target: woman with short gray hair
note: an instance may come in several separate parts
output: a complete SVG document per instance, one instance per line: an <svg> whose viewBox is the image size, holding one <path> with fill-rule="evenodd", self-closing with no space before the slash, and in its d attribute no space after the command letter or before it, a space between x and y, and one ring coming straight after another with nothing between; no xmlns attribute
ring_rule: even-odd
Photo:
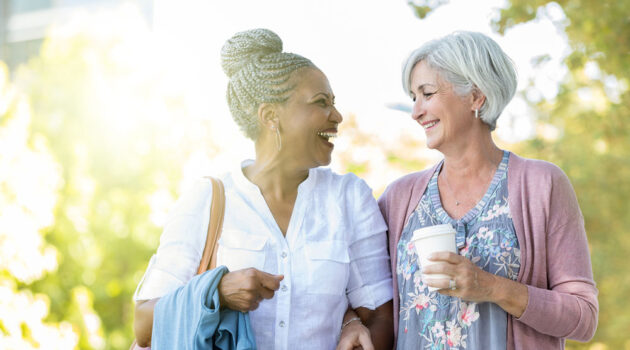
<svg viewBox="0 0 630 350"><path fill-rule="evenodd" d="M221 306L248 313L257 347L261 349L352 349L361 345L365 349L391 349L393 335L391 275L385 235L386 226L370 189L365 182L352 174L340 175L322 167L330 163L338 128L343 119L335 106L335 97L326 76L308 59L296 54L283 52L281 39L269 29L253 29L236 34L224 44L221 53L222 67L228 77L227 100L232 116L246 136L255 142L256 159L243 161L221 178L225 188L225 214L216 257L216 266L225 265L230 271L222 277L217 287ZM147 346L152 342L153 309L160 298L190 283L202 257L212 197L212 186L208 180L202 180L179 199L160 239L160 245L137 289L135 330L139 345Z"/></svg>
<svg viewBox="0 0 630 350"><path fill-rule="evenodd" d="M493 131L496 126L496 121L505 107L514 96L517 85L517 77L511 60L493 40L483 34L474 32L458 32L438 40L431 41L412 52L405 64L403 70L403 88L408 94L411 90L411 78L413 68L421 61L439 72L442 78L452 85L455 92L460 96L467 96L475 90L480 91L485 97L485 101L478 110L478 117Z"/></svg>
<svg viewBox="0 0 630 350"><path fill-rule="evenodd" d="M428 148L439 150L445 158L429 169L407 175L388 186L378 202L389 228L389 243L394 284L394 316L397 349L563 349L565 338L588 341L595 333L598 310L597 291L593 279L584 222L575 194L567 177L559 168L548 162L523 158L497 147L491 134L502 111L516 93L516 73L511 60L492 39L480 33L455 32L442 38L427 42L410 55L403 68L403 87L413 100L412 118L424 128ZM414 243L414 231L436 225L455 232L454 252L434 252L423 267L419 255L429 247Z"/></svg>

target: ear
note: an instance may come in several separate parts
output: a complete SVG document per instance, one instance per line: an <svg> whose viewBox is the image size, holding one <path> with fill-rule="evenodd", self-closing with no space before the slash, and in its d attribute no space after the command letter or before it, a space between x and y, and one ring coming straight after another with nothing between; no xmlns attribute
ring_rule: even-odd
<svg viewBox="0 0 630 350"><path fill-rule="evenodd" d="M259 121L264 129L270 130L278 127L279 121L277 107L276 105L269 103L262 103L258 109L258 115Z"/></svg>
<svg viewBox="0 0 630 350"><path fill-rule="evenodd" d="M484 104L486 100L486 96L482 93L480 89L475 86L472 91L471 96L472 94L472 102L471 107L472 111L476 110L480 110L481 108Z"/></svg>

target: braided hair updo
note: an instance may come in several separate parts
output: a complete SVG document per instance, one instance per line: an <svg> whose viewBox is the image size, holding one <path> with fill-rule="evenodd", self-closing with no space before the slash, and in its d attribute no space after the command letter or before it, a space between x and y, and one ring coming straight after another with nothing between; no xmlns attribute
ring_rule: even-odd
<svg viewBox="0 0 630 350"><path fill-rule="evenodd" d="M221 57L222 67L229 79L226 97L232 116L246 136L253 140L257 139L260 132L260 127L257 116L258 107L263 103L282 103L287 100L293 87L286 84L292 72L303 67L315 67L311 61L297 54L282 52L282 41L278 35L267 29L253 29L237 33L224 44L221 51Z"/></svg>

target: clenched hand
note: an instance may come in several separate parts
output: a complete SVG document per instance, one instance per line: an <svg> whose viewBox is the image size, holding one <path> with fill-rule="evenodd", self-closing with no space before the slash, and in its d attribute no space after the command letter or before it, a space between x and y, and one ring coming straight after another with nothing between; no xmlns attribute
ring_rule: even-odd
<svg viewBox="0 0 630 350"><path fill-rule="evenodd" d="M223 276L218 286L221 306L242 312L246 312L254 310L258 308L260 302L264 299L271 299L280 286L280 281L285 277L282 275L274 275L252 268L248 268L227 273Z"/></svg>

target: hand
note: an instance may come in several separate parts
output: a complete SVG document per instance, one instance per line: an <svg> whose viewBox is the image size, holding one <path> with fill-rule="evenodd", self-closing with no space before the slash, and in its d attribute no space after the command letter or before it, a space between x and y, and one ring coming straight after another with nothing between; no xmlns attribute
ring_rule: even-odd
<svg viewBox="0 0 630 350"><path fill-rule="evenodd" d="M218 286L221 306L243 312L253 311L258 308L260 302L264 299L271 299L280 286L280 281L285 277L282 275L274 275L252 268L249 268L227 273L223 276Z"/></svg>
<svg viewBox="0 0 630 350"><path fill-rule="evenodd" d="M371 340L371 335L369 329L362 324L358 319L346 325L342 330L339 343L336 348L336 350L374 350L374 347Z"/></svg>
<svg viewBox="0 0 630 350"><path fill-rule="evenodd" d="M483 270L466 258L460 255L449 252L435 252L428 259L438 263L423 267L422 273L425 274L424 281L428 286L439 288L438 292L444 295L458 297L466 301L481 302L489 301L494 302L493 297L494 287L496 280L496 276ZM449 288L449 279L439 278L431 278L431 274L442 274L447 275L455 282L456 288L453 290Z"/></svg>

